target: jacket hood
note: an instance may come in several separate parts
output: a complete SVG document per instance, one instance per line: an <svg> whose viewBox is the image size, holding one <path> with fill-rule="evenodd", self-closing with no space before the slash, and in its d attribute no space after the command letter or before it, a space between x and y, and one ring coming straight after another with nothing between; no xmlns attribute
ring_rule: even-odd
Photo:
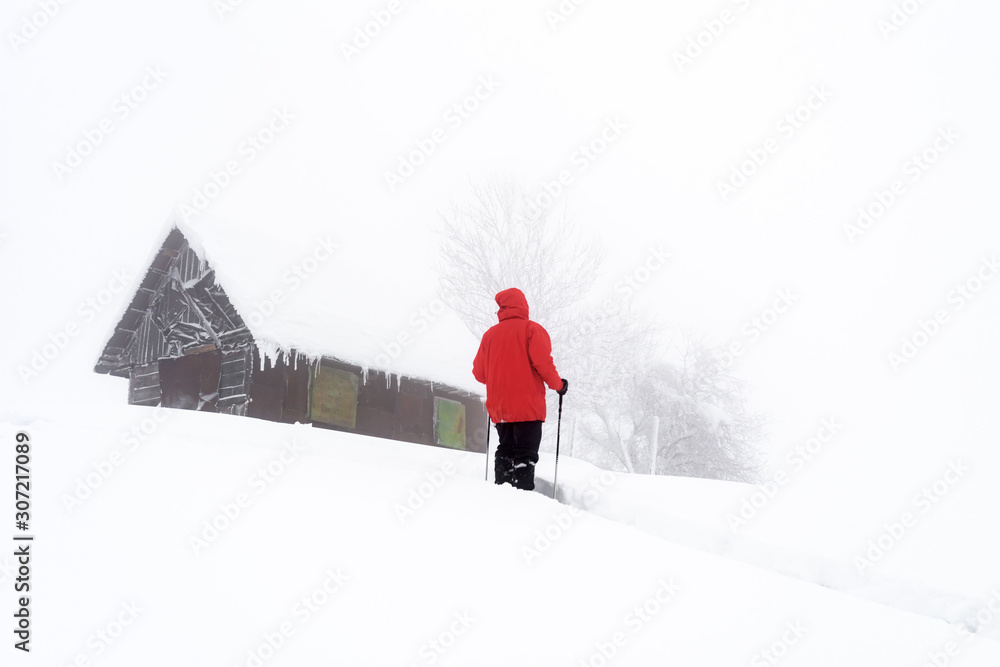
<svg viewBox="0 0 1000 667"><path fill-rule="evenodd" d="M499 307L497 313L499 321L503 321L512 318L519 318L528 319L529 315L529 308L524 294L518 288L511 288L498 292L495 299Z"/></svg>

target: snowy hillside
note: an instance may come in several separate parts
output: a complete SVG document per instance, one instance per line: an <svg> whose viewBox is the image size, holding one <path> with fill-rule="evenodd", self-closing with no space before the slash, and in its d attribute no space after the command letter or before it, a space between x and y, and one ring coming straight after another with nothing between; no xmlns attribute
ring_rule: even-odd
<svg viewBox="0 0 1000 667"><path fill-rule="evenodd" d="M952 648L966 665L995 665L1000 658L1000 644L936 620L870 602L679 544L667 532L661 537L563 505L541 495L483 483L483 456L223 415L119 406L27 424L48 492L36 501L38 593L35 602L37 649L31 664L172 665L649 665L653 664L752 665L916 665ZM561 464L567 493L593 505L613 502L621 515L642 499L629 492L625 481L565 458ZM679 480L664 478L647 481L668 489Z"/></svg>
<svg viewBox="0 0 1000 667"><path fill-rule="evenodd" d="M0 9L0 351L0 540L1 667L412 665L990 666L1000 665L1000 446L1000 232L995 195L1000 128L999 2L728 0L585 2L581 0L260 1L8 0ZM491 276L466 263L471 312L493 317L495 282L531 282L559 304L559 281L587 288L562 303L564 318L531 311L554 336L553 360L572 387L566 397L557 503L543 493L552 489L554 414L545 425L536 494L484 484L482 455L229 416L127 407L129 380L93 372L172 222L180 221L265 354L292 349L480 393L470 370L481 332L467 330L440 278L468 260L447 245L449 212L472 210L478 189L507 178L553 216L545 233L481 238L477 245L502 260ZM582 460L615 466L614 455L588 439L581 396L608 397L608 381L573 370L586 344L617 369L616 352L677 347L688 334L711 347L745 389L746 412L762 421L762 485L608 473ZM652 323L649 346L586 333L626 310ZM640 456L687 447L674 416L633 441ZM27 624L30 607L31 654L13 648L15 622ZM220 378L192 394L212 406L222 385ZM30 469L30 504L15 494L25 465ZM177 359L155 355L145 379ZM32 533L30 564L14 556ZM159 380L138 386L153 405ZM566 255L535 241L548 234Z"/></svg>

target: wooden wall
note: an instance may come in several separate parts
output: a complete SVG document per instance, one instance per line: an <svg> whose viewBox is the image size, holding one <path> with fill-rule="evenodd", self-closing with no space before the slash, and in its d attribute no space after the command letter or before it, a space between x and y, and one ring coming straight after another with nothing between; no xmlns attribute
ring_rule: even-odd
<svg viewBox="0 0 1000 667"><path fill-rule="evenodd" d="M300 356L297 364L283 361L261 363L260 353L255 350L249 392L251 401L247 412L248 416L282 422L304 422L320 427L428 445L448 446L476 451L485 451L485 431L486 415L480 396L438 384L394 375L388 377L383 371L370 371L365 375L361 367L329 358L310 364ZM442 400L453 402L442 406ZM461 434L455 431L460 424Z"/></svg>

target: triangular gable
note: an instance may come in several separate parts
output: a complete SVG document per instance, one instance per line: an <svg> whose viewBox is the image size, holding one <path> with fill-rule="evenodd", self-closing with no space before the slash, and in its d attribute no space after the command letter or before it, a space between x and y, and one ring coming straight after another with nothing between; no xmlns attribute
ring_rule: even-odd
<svg viewBox="0 0 1000 667"><path fill-rule="evenodd" d="M247 346L252 340L251 334L220 285L216 283L214 270L197 254L181 231L175 227L170 232L152 262L133 299L108 342L95 368L96 372L129 377L129 368L149 364L166 357L176 357L196 351L218 349L226 352Z"/></svg>

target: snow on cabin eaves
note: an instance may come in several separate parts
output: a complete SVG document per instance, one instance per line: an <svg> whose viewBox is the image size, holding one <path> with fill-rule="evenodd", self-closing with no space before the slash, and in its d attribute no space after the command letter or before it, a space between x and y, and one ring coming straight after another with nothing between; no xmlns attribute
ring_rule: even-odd
<svg viewBox="0 0 1000 667"><path fill-rule="evenodd" d="M407 313L405 282L390 294L385 288L372 287L356 264L336 270L345 258L338 255L312 281L330 297L310 301L303 291L285 289L284 300L271 310L260 307L275 290L269 288L259 275L284 267L279 253L274 255L275 268L261 264L261 252L245 253L240 251L253 241L242 238L242 246L231 237L201 220L197 231L179 219L170 219L136 293L111 334L95 370L122 376L117 360L129 338L133 336L172 259L188 247L207 268L225 296L224 304L236 328L245 327L263 358L282 359L295 363L300 356L312 361L326 357L371 370L423 381L442 383L473 394L482 394L482 388L471 375L472 361L478 342L450 309L438 310L430 325L422 321L420 329L400 323L397 313ZM401 334L408 337L405 348L395 342ZM253 237L252 229L242 235ZM199 280L192 275L189 284Z"/></svg>

